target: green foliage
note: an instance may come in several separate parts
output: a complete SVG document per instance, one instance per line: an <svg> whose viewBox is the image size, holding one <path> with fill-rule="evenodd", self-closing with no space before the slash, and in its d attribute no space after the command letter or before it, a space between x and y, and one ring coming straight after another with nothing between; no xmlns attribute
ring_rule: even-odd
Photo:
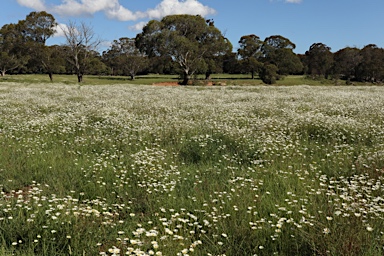
<svg viewBox="0 0 384 256"><path fill-rule="evenodd" d="M275 84L276 82L279 78L278 72L278 68L276 65L272 64L264 64L263 67L262 67L259 75L263 82L267 84Z"/></svg>
<svg viewBox="0 0 384 256"><path fill-rule="evenodd" d="M136 43L139 49L150 57L157 56L169 57L179 65L182 70L183 79L182 84L186 85L191 76L198 72L205 72L208 67L206 60L210 59L214 56L219 56L227 53L232 50L232 45L228 42L217 28L215 28L212 22L208 22L200 16L186 15L171 15L165 17L160 21L151 20L143 29L143 32L137 35L136 39Z"/></svg>
<svg viewBox="0 0 384 256"><path fill-rule="evenodd" d="M293 51L296 46L288 39L284 37L275 35L277 36L273 36L267 37L264 41L262 48L263 56L263 62L273 64L278 67L278 72L280 75L297 74L303 71L303 66L299 58Z"/></svg>
<svg viewBox="0 0 384 256"><path fill-rule="evenodd" d="M305 64L306 62L308 68L307 73L313 77L317 77L321 76L327 78L327 77L331 72L331 68L333 64L333 55L330 50L331 50L330 47L329 47L322 43L315 43L310 46L309 50L305 53Z"/></svg>

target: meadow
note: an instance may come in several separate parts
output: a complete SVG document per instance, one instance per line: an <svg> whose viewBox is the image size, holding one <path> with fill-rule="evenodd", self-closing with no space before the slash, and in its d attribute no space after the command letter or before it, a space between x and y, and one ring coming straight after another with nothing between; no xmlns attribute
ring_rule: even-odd
<svg viewBox="0 0 384 256"><path fill-rule="evenodd" d="M384 87L378 86L186 86L160 86L125 84L108 84L78 85L64 82L50 83L13 81L14 76L0 82L0 255L228 255L384 255Z"/></svg>
<svg viewBox="0 0 384 256"><path fill-rule="evenodd" d="M106 76L86 75L81 85L106 85L121 84L150 85L162 83L174 83L181 82L181 78L177 75L147 74L149 75L139 75L133 80L126 76ZM191 82L195 85L205 85L209 84L218 85L245 86L264 85L261 79L257 76L253 80L249 74L211 74L211 81L206 81L204 75L199 75L192 77ZM327 79L315 79L309 78L304 75L288 75L290 76L283 77L275 83L278 85L283 85L288 86L305 84L306 85L336 85L345 85L346 82L341 80L335 81ZM31 84L44 83L50 83L48 75L38 74L31 74L27 75L8 75L0 78L0 83L4 82L25 83ZM77 77L74 75L55 75L53 77L53 82L66 84L70 85L77 84ZM355 85L373 85L369 83L364 83L354 82Z"/></svg>

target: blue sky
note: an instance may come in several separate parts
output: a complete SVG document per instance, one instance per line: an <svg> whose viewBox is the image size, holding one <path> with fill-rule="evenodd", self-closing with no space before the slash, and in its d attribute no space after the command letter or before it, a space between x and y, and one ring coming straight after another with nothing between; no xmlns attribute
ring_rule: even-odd
<svg viewBox="0 0 384 256"><path fill-rule="evenodd" d="M330 47L333 52L348 46L361 48L368 44L374 44L384 48L384 0L238 0L234 1L224 0L2 0L3 4L0 10L0 25L15 23L24 18L32 11L40 11L44 10L54 15L58 23L65 25L69 20L78 22L83 21L93 26L95 32L104 42L105 47L112 41L121 37L135 37L145 23L152 19L160 19L166 15L183 13L192 14L199 14L207 18L212 18L215 22L215 26L220 29L231 42L236 50L240 37L244 35L255 34L263 40L267 37L273 35L281 35L289 39L296 44L295 53L305 53L313 43L321 42ZM48 44L59 44L65 42L59 33L55 38L49 39Z"/></svg>

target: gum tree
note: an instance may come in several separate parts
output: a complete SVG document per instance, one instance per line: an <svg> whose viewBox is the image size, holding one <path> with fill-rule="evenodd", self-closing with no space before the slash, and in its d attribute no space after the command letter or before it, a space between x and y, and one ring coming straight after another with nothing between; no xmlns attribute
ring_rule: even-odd
<svg viewBox="0 0 384 256"><path fill-rule="evenodd" d="M267 37L264 41L262 48L263 56L263 62L270 64L274 64L278 69L278 73L281 75L285 75L298 73L303 70L303 66L299 58L293 51L296 47L296 45L286 38L280 35L275 35L273 36Z"/></svg>
<svg viewBox="0 0 384 256"><path fill-rule="evenodd" d="M209 69L208 61L215 57L223 55L232 49L231 44L225 38L220 31L216 28L211 20L205 20L202 16L186 15L171 15L165 17L160 21L152 20L144 27L142 33L138 34L136 38L136 44L140 51L146 54L150 57L161 56L165 56L169 57L178 64L182 71L183 80L181 84L186 85L193 74L199 73L204 73Z"/></svg>
<svg viewBox="0 0 384 256"><path fill-rule="evenodd" d="M105 61L109 64L110 68L114 71L120 70L124 74L128 74L133 81L137 73L142 71L148 67L148 60L146 56L142 53L138 49L135 44L135 39L123 37L118 40L114 40L111 46L107 51L103 53L103 57Z"/></svg>
<svg viewBox="0 0 384 256"><path fill-rule="evenodd" d="M66 44L65 44L67 51L67 61L71 64L75 71L78 79L79 84L83 79L83 75L85 74L90 63L95 54L94 53L97 49L102 40L97 38L95 33L92 28L92 27L82 22L79 26L74 22L70 21L67 27L63 27L63 31L66 39Z"/></svg>
<svg viewBox="0 0 384 256"><path fill-rule="evenodd" d="M258 36L257 36L253 34L249 35L246 35L241 37L239 41L239 48L237 53L240 58L240 62L243 70L245 72L251 73L252 75L252 79L254 79L254 77L255 73L259 71L262 65L263 64L259 61L262 56L262 47L263 43Z"/></svg>
<svg viewBox="0 0 384 256"><path fill-rule="evenodd" d="M333 55L331 51L331 48L326 45L322 43L315 43L310 46L310 47L308 51L306 51L305 56L305 61L307 65L308 68L307 73L313 77L320 77L322 76L326 78L330 72L331 68L333 64Z"/></svg>

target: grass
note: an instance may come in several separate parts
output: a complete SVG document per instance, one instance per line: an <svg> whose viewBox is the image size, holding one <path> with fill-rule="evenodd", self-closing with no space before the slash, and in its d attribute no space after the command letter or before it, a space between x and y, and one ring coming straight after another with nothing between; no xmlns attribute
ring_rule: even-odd
<svg viewBox="0 0 384 256"><path fill-rule="evenodd" d="M85 86L78 86L67 77L57 76L58 83L41 83L39 76L7 76L0 84L0 255L309 255L383 255L384 169L384 122L384 88L377 86L280 86L160 87L125 84L113 84L110 79L86 78ZM305 78L291 77L296 81ZM26 80L20 84L19 77Z"/></svg>
<svg viewBox="0 0 384 256"><path fill-rule="evenodd" d="M82 85L128 84L149 85L165 82L178 82L180 78L176 75L164 75L151 74L147 75L137 76L134 81L125 76L95 76L89 75L84 77L84 81ZM263 85L263 82L257 77L252 80L249 74L211 74L211 82L215 85L251 86L258 85ZM335 81L323 79L314 80L301 75L289 75L277 81L276 85L284 85L288 86L297 85L335 85ZM13 82L33 84L42 83L50 83L48 75L7 75L7 76L0 78L0 82ZM77 84L77 77L74 75L54 75L53 79L55 83L73 84ZM203 85L206 83L204 75L199 75L197 84ZM346 82L339 80L336 85L342 85ZM353 85L366 85L363 83L356 83Z"/></svg>

